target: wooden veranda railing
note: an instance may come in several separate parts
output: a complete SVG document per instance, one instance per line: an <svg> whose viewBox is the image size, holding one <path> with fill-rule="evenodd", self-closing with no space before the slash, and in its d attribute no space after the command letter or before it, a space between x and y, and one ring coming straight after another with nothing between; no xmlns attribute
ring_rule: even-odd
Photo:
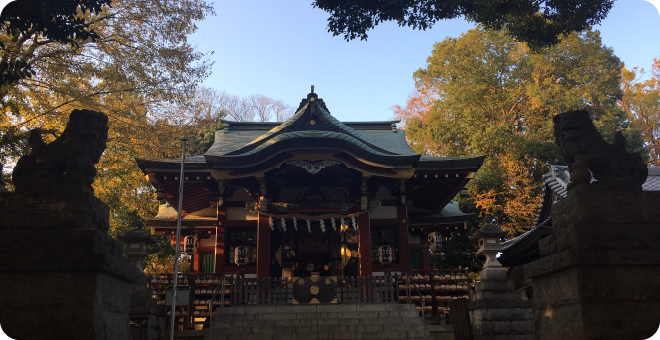
<svg viewBox="0 0 660 340"><path fill-rule="evenodd" d="M289 305L294 304L293 295L294 283L288 278L250 278L236 277L228 280L231 286L231 305L255 305L259 304L280 305ZM356 277L350 277L338 278L336 287L337 303L396 303L398 299L398 294L396 277L388 276L360 276Z"/></svg>

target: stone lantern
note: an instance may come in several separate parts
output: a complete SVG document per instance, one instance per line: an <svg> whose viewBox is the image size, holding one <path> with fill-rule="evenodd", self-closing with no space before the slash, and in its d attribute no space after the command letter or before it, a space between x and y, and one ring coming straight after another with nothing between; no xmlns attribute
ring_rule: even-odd
<svg viewBox="0 0 660 340"><path fill-rule="evenodd" d="M125 253L129 259L129 263L137 268L142 272L142 261L147 255L147 244L152 244L156 243L149 232L143 229L143 223L141 219L136 222L136 228L118 237L119 240L126 244Z"/></svg>
<svg viewBox="0 0 660 340"><path fill-rule="evenodd" d="M147 279L145 275L139 275L139 281L133 284L131 296L131 304L129 316L135 319L146 319L146 337L143 339L152 340L163 339L162 333L165 311L157 306L156 300L152 298L153 294L153 290L148 287ZM143 229L143 223L141 219L136 222L136 228L116 238L126 244L125 253L128 257L129 263L137 268L143 273L142 265L142 261L147 255L147 245L156 243L149 232Z"/></svg>
<svg viewBox="0 0 660 340"><path fill-rule="evenodd" d="M474 239L478 240L479 246L478 253L486 255L486 261L482 270L486 271L489 269L500 269L504 271L502 266L497 259L497 254L502 251L501 238L507 234L506 232L488 222L489 217L485 217L483 227L478 230L475 234L470 237L473 241Z"/></svg>
<svg viewBox="0 0 660 340"><path fill-rule="evenodd" d="M486 256L486 261L479 275L481 280L474 284L474 291L471 297L472 301L469 306L473 335L474 339L482 339L486 340L507 338L524 339L532 339L534 331L534 319L533 301L523 299L520 291L515 290L513 282L508 281L506 271L496 258L498 253L502 251L501 238L508 234L490 223L490 217L484 217L484 225L469 239L478 240L479 246L478 252Z"/></svg>

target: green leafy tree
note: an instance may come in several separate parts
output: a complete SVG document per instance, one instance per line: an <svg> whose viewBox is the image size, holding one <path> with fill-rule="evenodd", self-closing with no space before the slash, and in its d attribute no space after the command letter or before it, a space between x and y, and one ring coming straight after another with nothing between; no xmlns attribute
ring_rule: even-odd
<svg viewBox="0 0 660 340"><path fill-rule="evenodd" d="M368 30L385 21L397 21L400 26L407 26L418 29L430 28L436 21L463 17L469 21L480 24L490 30L500 30L505 28L512 37L536 47L541 47L557 43L562 35L584 30L597 24L606 17L613 4L613 0L506 0L502 1L482 0L409 0L378 1L357 0L315 0L312 5L330 13L328 31L336 35L343 34L347 41L357 38L366 39Z"/></svg>
<svg viewBox="0 0 660 340"><path fill-rule="evenodd" d="M447 238L443 245L441 252L432 255L431 260L433 264L434 268L443 269L448 269L463 268L467 269L471 272L479 272L483 266L484 260L483 256L477 255L478 245L476 240L470 240L468 236L474 234L478 228L476 223L471 222L469 230L460 232L452 232Z"/></svg>
<svg viewBox="0 0 660 340"><path fill-rule="evenodd" d="M458 38L449 38L435 45L426 67L413 73L420 91L410 96L406 107L394 107L395 115L403 120L412 146L416 151L441 156L464 156L487 155L486 161L469 185L471 197L460 201L465 210L484 212L496 217L500 227L512 236L532 226L542 191L542 175L548 171L547 164L564 164L553 136L552 117L560 112L588 108L596 126L605 139L611 139L615 131L622 130L628 139L629 149L645 154L638 129L630 128L625 112L617 106L617 101L622 98L620 83L621 62L610 49L603 46L598 32L588 31L568 35L554 46L533 51L524 43L517 42L504 32L479 29L469 31Z"/></svg>

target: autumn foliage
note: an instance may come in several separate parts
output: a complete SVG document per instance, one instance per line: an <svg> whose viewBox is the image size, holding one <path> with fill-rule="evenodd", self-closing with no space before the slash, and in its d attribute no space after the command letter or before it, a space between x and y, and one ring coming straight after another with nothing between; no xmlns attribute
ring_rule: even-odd
<svg viewBox="0 0 660 340"><path fill-rule="evenodd" d="M623 69L622 72L623 84L622 82L623 96L620 105L626 112L629 118L634 124L640 128L653 165L660 166L660 59L654 59L651 72L651 77L641 82L640 78L645 75L644 69L638 70L636 67L631 70Z"/></svg>
<svg viewBox="0 0 660 340"><path fill-rule="evenodd" d="M603 46L598 33L589 31L566 36L557 45L539 50L531 50L526 44L517 42L503 32L486 31L477 27L458 38L449 38L435 45L425 67L415 72L416 91L407 98L406 106L393 106L395 118L401 119L411 146L417 152L438 156L457 157L487 155L484 165L469 184L470 198L461 200L462 208L494 216L499 226L514 236L533 226L543 189L543 174L547 173L549 164L563 164L563 159L554 141L552 119L554 115L572 109L588 109L604 139L611 139L615 131L622 130L629 140L629 149L643 152L639 131L631 128L625 113L616 104L623 97L620 85L621 62L610 49Z"/></svg>

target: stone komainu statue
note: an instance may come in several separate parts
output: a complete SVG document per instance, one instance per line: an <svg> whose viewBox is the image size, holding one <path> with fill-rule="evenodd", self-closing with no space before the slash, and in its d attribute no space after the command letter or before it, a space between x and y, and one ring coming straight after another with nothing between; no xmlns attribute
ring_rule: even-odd
<svg viewBox="0 0 660 340"><path fill-rule="evenodd" d="M640 155L628 152L626 148L626 140L620 131L616 133L612 144L607 143L598 132L592 122L586 110L565 112L553 117L555 141L560 148L565 160L568 164L571 180L568 186L569 190L576 186L590 183L592 177L600 183L620 187L629 187L641 190L641 185L647 180L648 170Z"/></svg>
<svg viewBox="0 0 660 340"><path fill-rule="evenodd" d="M46 144L41 137L41 131L37 129L31 131L28 141L32 149L31 153L20 158L13 172L13 179L17 194L38 192L42 192L44 188L55 186L61 189L63 185L68 187L79 186L93 192L91 185L96 174L95 166L105 149L108 136L108 117L103 113L87 110L73 110L70 116L69 121L62 135L50 144Z"/></svg>

